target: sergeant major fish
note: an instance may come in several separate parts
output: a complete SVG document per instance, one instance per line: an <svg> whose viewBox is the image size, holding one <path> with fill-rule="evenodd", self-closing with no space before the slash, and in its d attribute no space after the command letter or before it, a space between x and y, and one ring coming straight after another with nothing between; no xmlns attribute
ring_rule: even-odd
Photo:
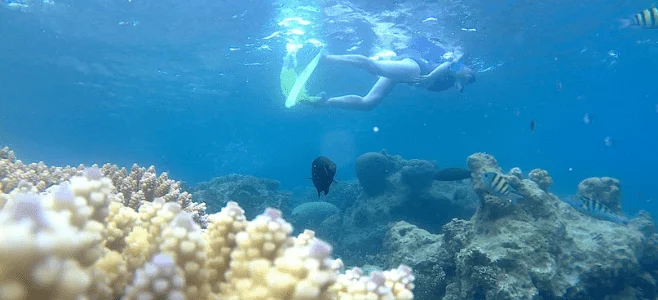
<svg viewBox="0 0 658 300"><path fill-rule="evenodd" d="M329 189L331 184L335 182L334 177L336 173L336 164L328 158L323 156L320 156L312 161L311 178L313 183L316 189L318 194L319 199L322 191L326 195L328 195Z"/></svg>
<svg viewBox="0 0 658 300"><path fill-rule="evenodd" d="M658 29L658 8L652 6L651 8L645 9L628 18L624 18L620 20L621 24L621 28L625 28L629 27L647 29Z"/></svg>
<svg viewBox="0 0 658 300"><path fill-rule="evenodd" d="M601 202L582 195L577 195L577 197L568 198L563 201L575 208L582 213L600 220L605 220L617 223L623 224L627 224L628 220L624 217L616 214L611 211L606 205Z"/></svg>
<svg viewBox="0 0 658 300"><path fill-rule="evenodd" d="M523 196L519 195L516 190L512 187L504 177L498 173L494 172L486 172L482 174L481 180L484 187L487 192L502 199L506 200L512 203L515 203L519 200L523 198Z"/></svg>

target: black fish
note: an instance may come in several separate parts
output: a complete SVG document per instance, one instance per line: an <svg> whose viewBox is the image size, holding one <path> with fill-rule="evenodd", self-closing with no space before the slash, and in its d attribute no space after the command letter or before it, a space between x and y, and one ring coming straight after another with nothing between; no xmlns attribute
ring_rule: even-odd
<svg viewBox="0 0 658 300"><path fill-rule="evenodd" d="M312 165L312 178L313 183L317 190L319 199L322 191L326 195L328 194L330 185L335 181L334 177L336 173L336 164L328 158L323 156L320 156L313 160Z"/></svg>
<svg viewBox="0 0 658 300"><path fill-rule="evenodd" d="M531 120L530 122L530 126L529 124L531 132L534 133L535 129L535 125L536 125L534 120Z"/></svg>
<svg viewBox="0 0 658 300"><path fill-rule="evenodd" d="M457 181L465 179L471 179L471 173L469 170L461 168L446 168L442 169L435 173L434 180L439 181Z"/></svg>

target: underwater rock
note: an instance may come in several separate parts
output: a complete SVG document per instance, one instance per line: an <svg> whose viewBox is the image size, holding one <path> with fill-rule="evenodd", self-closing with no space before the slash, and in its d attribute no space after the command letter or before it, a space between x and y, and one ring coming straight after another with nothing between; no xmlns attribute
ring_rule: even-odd
<svg viewBox="0 0 658 300"><path fill-rule="evenodd" d="M452 259L443 246L442 235L434 235L414 225L404 221L400 221L391 224L384 241L384 252L389 261L386 263L389 265L398 263L403 263L413 268L416 276L414 292L415 299L437 299L432 296L444 294L444 283L446 276L446 271L450 272Z"/></svg>
<svg viewBox="0 0 658 300"><path fill-rule="evenodd" d="M407 161L398 156L391 156L377 153L366 155L380 159L386 159L385 162L392 163L385 178L387 189L376 196L372 196L364 191L345 212L343 219L343 237L336 251L341 254L341 258L347 262L351 260L357 261L360 257L352 257L348 254L340 251L345 248L353 249L359 245L368 245L368 247L362 247L361 256L377 256L382 250L380 245L387 231L389 223L404 220L433 233L439 232L444 224L455 218L470 218L477 209L478 197L467 182L449 182L433 181L434 171L429 172L429 165L434 170L434 164L420 160L411 160ZM426 175L430 185L422 189L412 189L404 182L402 178L413 178L415 166L422 166L421 171L427 166L427 172L418 172ZM403 175L403 166L408 166L406 175Z"/></svg>
<svg viewBox="0 0 658 300"><path fill-rule="evenodd" d="M398 171L399 167L394 160L395 159L382 153L370 152L359 156L356 160L356 175L365 193L371 196L377 196L390 188L387 178L392 174Z"/></svg>
<svg viewBox="0 0 658 300"><path fill-rule="evenodd" d="M193 189L193 198L197 201L201 201L205 202L209 213L213 213L218 211L230 201L237 201L245 211L245 215L250 219L262 212L265 208L270 207L276 208L284 212L284 214L289 214L291 209L289 205L290 192L278 191L280 183L276 180L236 174L230 174L230 175L214 178L210 181L197 184Z"/></svg>
<svg viewBox="0 0 658 300"><path fill-rule="evenodd" d="M417 273L417 278L430 278L417 281L417 292L430 290L436 293L429 297L419 294L418 299L535 299L541 295L545 298L602 299L606 296L622 296L630 290L634 293L630 298L637 299L653 299L656 291L655 280L649 269L637 263L653 264L658 256L645 253L653 242L631 227L583 217L568 208L556 205L554 209L558 219L520 220L511 217L494 220L474 219L470 221L455 219L443 227L443 234L435 235L403 222L395 223L388 232L385 244L387 255L405 260L414 265L414 270L424 270ZM442 279L432 281L428 274ZM438 247L435 251L426 251Z"/></svg>
<svg viewBox="0 0 658 300"><path fill-rule="evenodd" d="M550 187L551 186L553 182L552 178L548 173L546 170L538 169L533 169L529 174L529 179L535 182L543 191L548 192Z"/></svg>
<svg viewBox="0 0 658 300"><path fill-rule="evenodd" d="M424 189L432 185L433 181L434 174L436 173L436 169L434 165L427 161L415 159L412 159L407 161L405 166L401 169L400 174L401 182L407 186L414 191L419 191Z"/></svg>
<svg viewBox="0 0 658 300"><path fill-rule="evenodd" d="M519 180L523 180L523 174L520 168L516 167L515 167L511 169L510 170L508 173L509 176L513 176L519 179Z"/></svg>
<svg viewBox="0 0 658 300"><path fill-rule="evenodd" d="M546 192L534 181L513 176L505 176L524 198L516 204L497 205L490 195L484 195L482 208L468 221L455 219L444 225L440 235L422 234L409 225L396 224L387 236L386 249L390 257L401 257L409 254L415 262L430 261L443 271L445 278L430 290L444 292L424 299L535 299L539 297L546 299L602 299L608 297L630 299L654 299L658 291L656 284L658 259L658 237L649 216L633 219L628 226L596 219L581 213L551 194ZM475 175L485 170L500 170L494 157L479 153L468 158L469 166ZM413 249L423 249L422 241L432 241L439 238L443 241L441 247L448 253L449 260L438 260L435 253L422 258L423 250L413 254ZM425 270L430 274L438 274L436 270Z"/></svg>
<svg viewBox="0 0 658 300"><path fill-rule="evenodd" d="M357 180L349 180L345 181L342 180L332 183L331 193L324 197L322 201L331 203L340 209L341 212L345 211L349 206L351 206L363 191L362 187ZM317 201L316 189L310 186L301 189L295 192L296 196L294 203L301 203Z"/></svg>
<svg viewBox="0 0 658 300"><path fill-rule="evenodd" d="M621 185L619 180L609 177L603 177L599 178L595 177L591 177L580 182L578 186L578 194L600 202L606 205L612 212L619 213L622 211L621 206Z"/></svg>
<svg viewBox="0 0 658 300"><path fill-rule="evenodd" d="M336 235L336 231L340 230L341 220L340 210L334 205L327 202L315 201L301 204L292 209L290 221L300 232L306 229L309 229L315 231L317 236L321 236L325 239L333 241Z"/></svg>

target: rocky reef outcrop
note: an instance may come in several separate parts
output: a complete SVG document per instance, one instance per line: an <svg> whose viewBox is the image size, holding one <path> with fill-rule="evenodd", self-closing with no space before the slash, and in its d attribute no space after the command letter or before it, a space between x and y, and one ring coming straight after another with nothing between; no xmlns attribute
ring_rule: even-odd
<svg viewBox="0 0 658 300"><path fill-rule="evenodd" d="M477 204L477 197L467 182L439 182L432 179L437 170L434 162L416 159L406 160L399 156L390 155L384 151L365 153L356 159L356 173L363 191L346 210L343 216L341 241L337 245L337 252L342 254L345 261L369 255L376 255L382 252L383 242L390 223L404 220L434 233L438 233L442 226L454 218L469 218L474 214ZM352 246L368 244L367 248L351 248ZM350 249L351 253L341 252L342 249ZM362 249L356 254L353 249Z"/></svg>
<svg viewBox="0 0 658 300"><path fill-rule="evenodd" d="M619 180L609 177L591 177L580 182L578 186L578 194L600 201L613 211L617 213L621 211L621 184Z"/></svg>
<svg viewBox="0 0 658 300"><path fill-rule="evenodd" d="M595 219L574 209L541 187L537 182L517 176L518 171L503 176L525 198L516 204L509 203L487 193L479 180L473 180L473 187L480 199L481 207L470 220L454 219L444 226L440 234L434 234L406 222L398 222L391 225L386 236L384 256L397 259L419 270L416 299L655 299L658 295L656 286L658 247L656 231L650 217L644 212L626 225ZM502 172L493 156L481 152L468 157L468 165L475 179L486 171Z"/></svg>
<svg viewBox="0 0 658 300"><path fill-rule="evenodd" d="M218 211L230 201L234 201L239 202L248 218L253 218L268 207L276 208L287 214L291 212L290 202L289 200L291 193L279 190L280 183L276 180L251 176L235 174L214 178L208 182L202 182L193 187L192 192L192 197L206 203L207 210L212 213Z"/></svg>

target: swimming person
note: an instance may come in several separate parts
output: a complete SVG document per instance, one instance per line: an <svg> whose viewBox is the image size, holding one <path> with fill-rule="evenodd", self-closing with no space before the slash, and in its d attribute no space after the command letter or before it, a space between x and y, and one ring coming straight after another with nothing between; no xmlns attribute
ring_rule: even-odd
<svg viewBox="0 0 658 300"><path fill-rule="evenodd" d="M299 101L315 106L319 106L368 111L373 109L382 102L385 96L389 94L397 83L404 83L438 92L447 90L454 86L458 91L463 92L465 86L475 82L475 72L470 68L459 62L461 55L457 55L447 62L444 56L448 51L423 37L414 37L407 48L402 49L400 55L391 60L374 60L362 55L324 55L323 61L331 63L352 65L363 69L379 77L367 95L363 96L355 95L347 95L335 97L327 97L324 92L318 97L308 97Z"/></svg>

